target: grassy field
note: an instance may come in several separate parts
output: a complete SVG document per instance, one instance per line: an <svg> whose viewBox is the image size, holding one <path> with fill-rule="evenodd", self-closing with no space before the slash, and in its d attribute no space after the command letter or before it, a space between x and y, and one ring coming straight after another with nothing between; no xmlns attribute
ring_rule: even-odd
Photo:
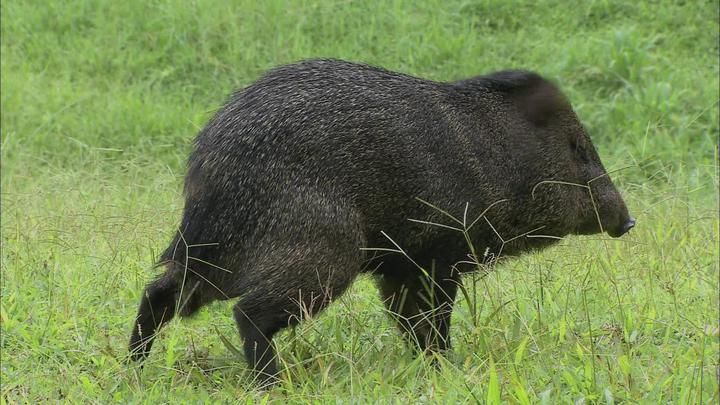
<svg viewBox="0 0 720 405"><path fill-rule="evenodd" d="M84 0L62 2L2 1L2 196L1 403L33 403L66 399L74 403L281 402L513 403L636 402L718 403L718 100L718 7L716 1L627 2L623 0L559 1L393 1L370 3L355 1L153 1L99 2ZM414 357L387 316L370 279L363 278L326 313L277 338L286 383L271 391L256 390L237 350L240 345L228 303L213 304L191 320L173 323L163 331L144 370L126 363L126 343L143 286L157 271L150 268L180 219L183 166L194 136L233 89L249 84L270 67L310 57L333 57L366 62L436 80L453 80L505 68L531 68L555 80L569 96L609 169L622 169L613 175L639 225L620 241L596 237L571 237L552 249L506 263L485 277L466 277L470 298L461 298L453 320L454 349L436 370L427 359Z"/></svg>

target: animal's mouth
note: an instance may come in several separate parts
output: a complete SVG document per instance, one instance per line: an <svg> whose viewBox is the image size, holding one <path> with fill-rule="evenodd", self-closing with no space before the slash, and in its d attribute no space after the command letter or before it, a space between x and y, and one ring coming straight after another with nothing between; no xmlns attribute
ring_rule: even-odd
<svg viewBox="0 0 720 405"><path fill-rule="evenodd" d="M618 221L619 225L609 226L611 225L603 223L601 227L597 220L591 221L582 225L575 229L575 233L581 235L589 235L601 233L603 231L613 238L618 238L626 234L636 226L636 220L632 217L628 217L624 220Z"/></svg>

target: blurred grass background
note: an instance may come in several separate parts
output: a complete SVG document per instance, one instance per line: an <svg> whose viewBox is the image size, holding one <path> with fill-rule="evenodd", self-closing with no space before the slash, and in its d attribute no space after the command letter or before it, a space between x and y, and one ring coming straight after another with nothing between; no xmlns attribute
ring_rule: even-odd
<svg viewBox="0 0 720 405"><path fill-rule="evenodd" d="M609 402L718 402L718 113L719 89L718 4L713 1L459 1L120 1L64 1L4 1L1 7L2 286L0 308L2 363L2 402L33 402L63 399L79 402L331 401L352 396L354 402ZM467 278L474 292L470 305L463 299L453 319L455 348L438 371L411 354L385 314L370 279L364 279L326 313L279 340L287 383L270 393L254 390L242 361L220 336L239 346L228 305L216 304L191 321L173 324L164 331L144 371L124 363L126 341L142 287L156 272L149 267L179 221L181 181L192 138L232 91L252 82L270 67L312 57L331 57L365 62L439 81L455 80L506 68L532 69L556 81L569 96L609 170L629 167L613 174L639 224L629 237L615 242L586 237L569 238L561 246L508 263L486 277Z"/></svg>

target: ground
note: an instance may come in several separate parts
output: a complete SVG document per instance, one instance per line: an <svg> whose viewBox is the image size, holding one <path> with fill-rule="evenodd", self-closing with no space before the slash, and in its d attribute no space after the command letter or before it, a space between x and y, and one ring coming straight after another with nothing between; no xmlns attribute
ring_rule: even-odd
<svg viewBox="0 0 720 405"><path fill-rule="evenodd" d="M718 5L716 1L627 2L623 0L563 1L301 1L151 1L102 2L79 0L66 2L6 1L2 3L1 143L2 157L2 285L0 305L2 403L57 401L105 403L110 402L406 402L571 403L575 402L718 403L718 318ZM365 62L444 82L506 68L532 69L552 79L567 93L639 224L625 238L571 237L549 250L510 261L485 276L468 276L453 321L454 350L434 368L428 359L415 357L395 330L370 279L362 279L330 310L277 338L285 384L269 392L256 389L237 349L240 345L228 303L212 305L192 319L174 323L164 330L143 370L126 362L126 345L143 286L159 271L151 267L179 221L184 163L194 136L233 89L249 84L270 67L310 57L332 57Z"/></svg>

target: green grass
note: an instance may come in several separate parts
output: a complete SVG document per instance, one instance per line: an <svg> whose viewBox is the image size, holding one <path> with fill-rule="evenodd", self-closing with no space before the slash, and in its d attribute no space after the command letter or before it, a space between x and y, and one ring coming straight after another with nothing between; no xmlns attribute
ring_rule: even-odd
<svg viewBox="0 0 720 405"><path fill-rule="evenodd" d="M68 2L10 1L2 2L2 196L1 403L65 400L76 402L332 402L339 398L359 402L507 402L511 403L634 402L718 403L718 99L718 2L535 1L393 1L374 3L351 1L207 1L99 2L80 0ZM362 61L437 80L453 80L504 68L531 68L557 81L573 102L609 169L627 168L613 175L639 225L630 235L619 240L573 236L554 248L506 263L485 277L466 277L471 302L461 298L453 318L454 350L436 371L426 359L414 357L387 316L370 279L363 278L326 313L277 338L286 383L271 392L254 389L244 363L233 351L240 346L228 303L213 304L191 320L173 323L163 331L144 370L125 363L126 345L142 287L154 274L151 264L168 241L181 213L181 178L193 136L232 90L252 82L269 67L310 57L333 57Z"/></svg>

